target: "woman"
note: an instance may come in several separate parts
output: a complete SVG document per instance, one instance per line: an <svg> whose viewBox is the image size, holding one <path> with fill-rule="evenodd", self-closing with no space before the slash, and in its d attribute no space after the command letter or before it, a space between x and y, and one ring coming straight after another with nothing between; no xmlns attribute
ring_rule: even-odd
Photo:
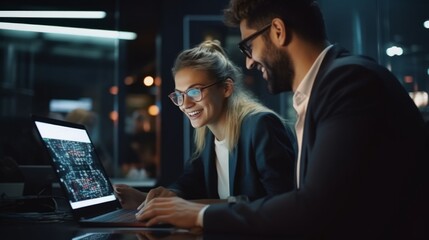
<svg viewBox="0 0 429 240"><path fill-rule="evenodd" d="M205 41L197 47L184 51L177 57L172 72L174 76L176 90L168 96L189 119L191 124L195 129L195 150L192 160L188 163L182 176L172 185L168 189L161 187L153 189L147 194L136 190L125 185L116 185L115 189L124 207L129 208L135 208L141 203L156 197L178 196L187 199L199 200L200 202L211 203L219 201L251 200L288 191L293 188L293 173L295 156L293 148L293 134L284 124L281 118L275 113L255 100L241 85L242 75L240 69L229 60L218 41Z"/></svg>

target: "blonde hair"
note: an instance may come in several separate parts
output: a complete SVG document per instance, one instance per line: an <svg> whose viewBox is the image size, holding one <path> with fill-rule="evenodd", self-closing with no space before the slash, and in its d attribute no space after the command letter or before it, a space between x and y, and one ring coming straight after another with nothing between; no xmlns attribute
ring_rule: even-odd
<svg viewBox="0 0 429 240"><path fill-rule="evenodd" d="M216 40L203 42L199 45L191 49L185 50L179 54L172 69L173 76L182 69L189 68L206 71L214 81L232 79L234 85L234 89L231 95L227 100L226 109L226 116L225 139L230 152L237 144L243 119L248 115L263 112L273 113L283 120L280 116L270 109L261 104L253 95L242 86L242 82L243 76L240 68L227 58L226 54L219 41ZM207 126L195 129L194 135L195 149L193 157L199 157L205 146L205 137L207 133Z"/></svg>

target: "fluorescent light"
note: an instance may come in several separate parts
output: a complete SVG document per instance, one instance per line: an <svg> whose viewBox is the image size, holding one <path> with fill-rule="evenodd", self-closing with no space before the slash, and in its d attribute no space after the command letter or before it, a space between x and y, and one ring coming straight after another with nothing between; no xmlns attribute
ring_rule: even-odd
<svg viewBox="0 0 429 240"><path fill-rule="evenodd" d="M81 108L90 111L92 108L93 104L91 99L87 98L82 98L77 100L61 99L54 99L50 100L49 105L49 110L52 112L69 112L77 108Z"/></svg>
<svg viewBox="0 0 429 240"><path fill-rule="evenodd" d="M109 38L127 40L133 40L137 38L137 34L133 32L128 32L108 30L93 29L83 28L67 27L44 25L28 24L14 23L0 22L0 29L8 30L25 31L47 33L51 33L73 35L94 37Z"/></svg>
<svg viewBox="0 0 429 240"><path fill-rule="evenodd" d="M68 18L91 19L101 19L105 17L106 16L106 12L102 11L0 11L0 17L17 18Z"/></svg>

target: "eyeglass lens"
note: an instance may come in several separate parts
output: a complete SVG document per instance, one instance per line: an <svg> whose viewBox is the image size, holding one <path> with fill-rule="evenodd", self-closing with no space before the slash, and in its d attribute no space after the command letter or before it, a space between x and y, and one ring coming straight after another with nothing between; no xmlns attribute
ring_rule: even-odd
<svg viewBox="0 0 429 240"><path fill-rule="evenodd" d="M176 91L170 94L169 96L171 100L172 100L174 104L179 106L183 104L185 94L194 101L200 101L202 96L201 94L201 90L197 88L191 88L184 92L184 93Z"/></svg>
<svg viewBox="0 0 429 240"><path fill-rule="evenodd" d="M268 30L271 25L272 24L268 24L246 38L244 39L238 44L239 48L243 54L245 54L247 58L252 58L252 54L251 41L255 38L261 34L265 31Z"/></svg>
<svg viewBox="0 0 429 240"><path fill-rule="evenodd" d="M223 81L224 80L220 80L213 83L203 87L195 88L190 88L184 92L176 91L168 95L169 97L175 105L180 106L183 104L184 98L184 94L185 94L194 101L197 102L202 100L202 90L215 85Z"/></svg>

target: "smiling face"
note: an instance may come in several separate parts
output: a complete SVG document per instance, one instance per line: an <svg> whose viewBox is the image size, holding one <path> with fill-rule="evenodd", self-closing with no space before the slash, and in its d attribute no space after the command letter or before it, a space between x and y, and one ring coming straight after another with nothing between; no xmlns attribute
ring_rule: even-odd
<svg viewBox="0 0 429 240"><path fill-rule="evenodd" d="M267 81L269 92L275 94L280 92L292 90L292 83L295 75L293 66L293 62L289 54L286 50L279 49L275 44L271 42L271 38L266 39L261 35L255 38L251 43L252 54L251 58L246 57L246 67L249 69L255 68L261 72L263 78ZM257 30L249 28L246 21L241 21L240 28L242 39L244 39L258 31ZM267 34L271 34L273 26L272 25Z"/></svg>
<svg viewBox="0 0 429 240"><path fill-rule="evenodd" d="M199 128L204 126L208 126L213 131L217 129L222 129L223 124L225 117L226 102L227 98L230 94L230 91L226 89L224 83L220 83L201 90L202 94L202 98L201 101L195 102L185 94L183 105L180 106L180 110L186 114L190 121L191 125L195 128ZM175 89L184 92L190 88L204 87L213 83L217 80L210 77L207 71L199 70L188 68L183 68L176 73L175 78Z"/></svg>
<svg viewBox="0 0 429 240"><path fill-rule="evenodd" d="M293 63L290 56L288 52L281 52L275 48L275 46L267 42L266 47L266 54L260 57L259 62L255 61L257 64L265 66L266 72L264 77L268 83L268 88L269 92L274 94L286 91L292 91L293 79L295 75L293 68Z"/></svg>

